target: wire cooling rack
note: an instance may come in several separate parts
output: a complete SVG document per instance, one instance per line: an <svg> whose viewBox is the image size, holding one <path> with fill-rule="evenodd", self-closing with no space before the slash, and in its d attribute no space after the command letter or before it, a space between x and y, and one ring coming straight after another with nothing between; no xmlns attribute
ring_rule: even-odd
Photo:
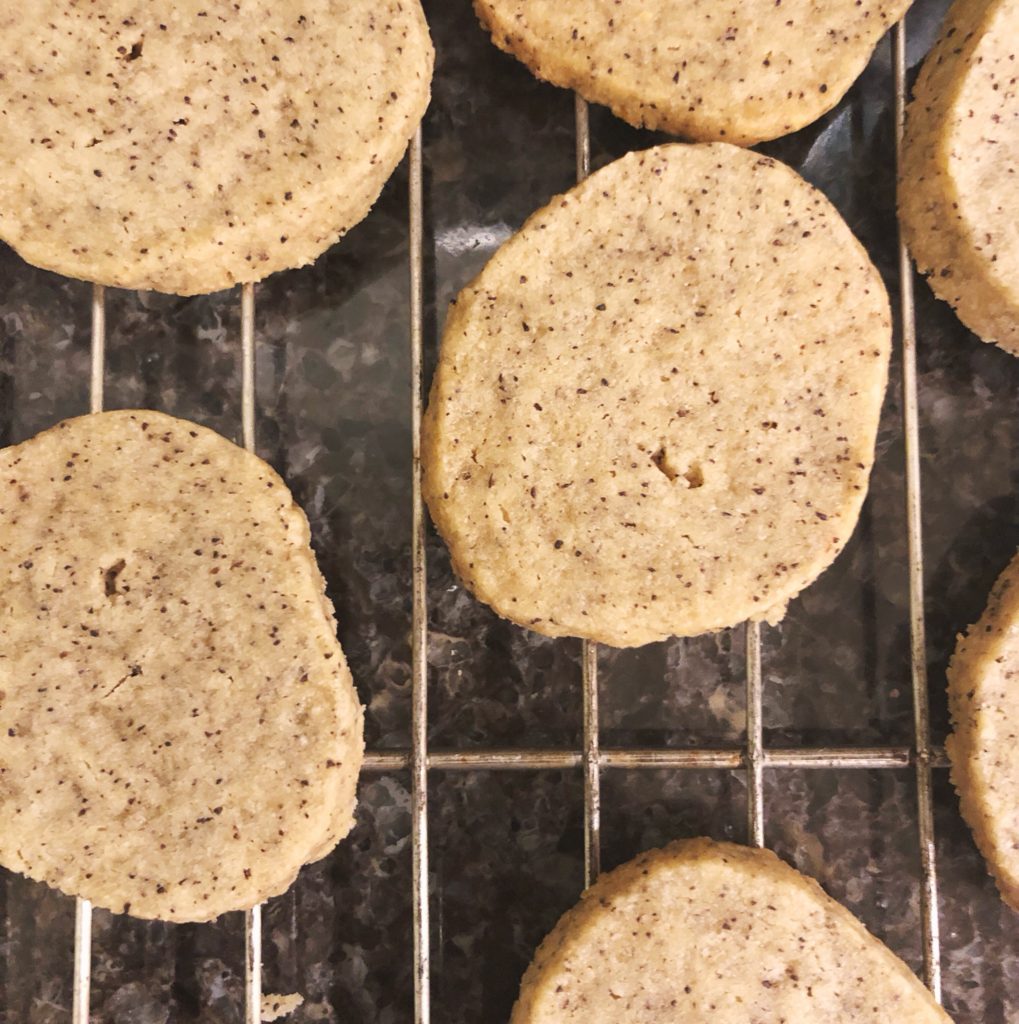
<svg viewBox="0 0 1019 1024"><path fill-rule="evenodd" d="M899 241L899 292L902 371L902 427L905 444L906 506L910 618L910 652L914 721L912 746L764 748L762 724L761 626L750 622L745 627L746 736L741 749L601 748L599 736L598 645L585 641L582 650L583 729L581 749L483 749L470 751L429 749L427 735L428 692L425 515L421 494L420 432L423 397L423 222L422 145L420 128L409 146L409 230L411 402L413 458L412 613L412 744L409 750L368 751L363 768L366 774L410 769L412 790L412 858L415 1024L427 1024L431 1021L428 858L428 780L430 771L580 769L583 775L585 883L590 884L600 872L600 773L617 769L724 769L745 771L747 786L747 842L764 845L763 774L770 768L829 769L913 769L918 807L917 844L920 869L920 909L924 981L940 1001L941 985L938 897L932 794L932 770L947 767L944 751L931 745L925 649L924 582L913 278L905 245ZM241 330L242 433L245 449L255 449L255 287L247 284L240 289ZM77 900L74 936L72 1015L74 1024L88 1024L90 1016L92 909L87 900ZM261 906L246 912L245 1023L256 1024L261 1020ZM95 285L92 300L90 408L94 413L103 410L105 327L105 289ZM906 29L902 22L892 29L897 163L900 153L906 94ZM582 180L591 169L587 104L578 97L575 104L577 178Z"/></svg>

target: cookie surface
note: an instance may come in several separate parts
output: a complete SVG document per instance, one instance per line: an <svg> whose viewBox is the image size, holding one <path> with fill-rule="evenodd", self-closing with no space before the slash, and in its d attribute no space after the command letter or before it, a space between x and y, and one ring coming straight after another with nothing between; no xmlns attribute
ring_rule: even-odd
<svg viewBox="0 0 1019 1024"><path fill-rule="evenodd" d="M832 562L854 528L867 487L888 366L890 309L880 277L832 205L786 166L734 145L666 146L623 157L534 215L462 292L449 312L424 425L424 491L434 522L450 548L455 569L477 596L508 618L547 635L576 635L622 647L720 629L748 618L780 618L787 602Z"/></svg>
<svg viewBox="0 0 1019 1024"><path fill-rule="evenodd" d="M641 856L599 879L545 938L524 977L510 1024L565 1024L576 1021L622 1024L663 1022L745 1024L749 1021L893 1024L945 1024L950 1020L911 971L848 911L823 893L819 886L766 851L701 839L678 842Z"/></svg>
<svg viewBox="0 0 1019 1024"><path fill-rule="evenodd" d="M1019 84L1015 75L1019 56L1019 0L958 0L950 10L940 36L920 72L908 110L899 188L899 211L905 238L920 271L926 274L934 294L951 304L964 324L983 339L1019 356L1019 158Z"/></svg>
<svg viewBox="0 0 1019 1024"><path fill-rule="evenodd" d="M325 855L350 829L362 749L362 714L335 631L334 616L309 544L308 522L270 466L205 428L150 411L121 411L72 419L0 454L0 570L4 600L0 637L0 864L112 910L167 920L208 920L227 910L249 907L286 889L304 863Z"/></svg>
<svg viewBox="0 0 1019 1024"><path fill-rule="evenodd" d="M613 0L585 0L556 4L541 0L475 0L475 9L498 47L518 57L540 78L576 91L589 100L606 105L630 124L667 131L696 141L726 141L747 146L806 126L836 105L864 68L883 33L903 15L911 0L786 0L779 4L747 3L722 5L716 0Z"/></svg>
<svg viewBox="0 0 1019 1024"><path fill-rule="evenodd" d="M366 215L404 151L428 103L433 53L419 0L248 0L242 5L224 0L190 0L156 5L134 0L34 0L30 18L15 0L0 0L0 140L0 237L36 266L104 284L184 294L209 292L309 263Z"/></svg>
<svg viewBox="0 0 1019 1024"><path fill-rule="evenodd" d="M1015 557L995 584L982 618L960 637L949 668L949 699L954 731L945 743L952 762L952 780L959 794L962 812L1006 903L1019 911L1019 750L1014 739L1019 732L1019 556Z"/></svg>

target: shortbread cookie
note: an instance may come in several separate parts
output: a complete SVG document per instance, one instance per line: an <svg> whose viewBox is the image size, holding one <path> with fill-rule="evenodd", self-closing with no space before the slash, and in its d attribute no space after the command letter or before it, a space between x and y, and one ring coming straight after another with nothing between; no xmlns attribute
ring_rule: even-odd
<svg viewBox="0 0 1019 1024"><path fill-rule="evenodd" d="M836 105L863 70L882 35L905 11L911 0L796 0L722 4L715 0L578 0L555 4L545 0L475 0L475 9L498 47L518 57L539 77L576 91L589 100L604 104L633 125L671 132L690 139L749 145L803 128Z"/></svg>
<svg viewBox="0 0 1019 1024"><path fill-rule="evenodd" d="M946 744L952 763L952 780L959 794L962 812L1006 902L1019 911L1019 744L1015 741L1019 731L1019 556L1015 557L994 585L984 616L965 635L961 635L949 669L949 697L954 729Z"/></svg>
<svg viewBox="0 0 1019 1024"><path fill-rule="evenodd" d="M950 10L939 39L921 69L907 113L904 153L899 182L899 208L903 231L912 254L935 294L952 305L965 325L983 339L1019 356L1019 161L1019 0L958 0Z"/></svg>
<svg viewBox="0 0 1019 1024"><path fill-rule="evenodd" d="M0 0L0 103L3 131L0 153L0 237L36 266L104 284L185 294L209 292L311 262L366 215L406 148L428 102L433 52L419 0L245 0L185 0L156 4L133 0L33 0L29 12L23 2Z"/></svg>
<svg viewBox="0 0 1019 1024"><path fill-rule="evenodd" d="M362 749L362 714L335 631L333 613L310 547L307 520L276 473L267 464L207 429L156 412L123 410L70 420L0 454L0 569L4 609L0 630L0 864L107 908L164 921L206 920L284 891L304 863L322 856L350 829Z"/></svg>
<svg viewBox="0 0 1019 1024"><path fill-rule="evenodd" d="M732 145L664 146L617 160L533 216L459 296L449 314L424 426L424 490L435 524L449 545L456 571L478 596L508 618L547 635L575 635L622 647L720 629L748 618L777 620L788 601L829 565L851 534L865 497L887 373L891 327L887 296L876 269L831 204L785 165Z"/></svg>
<svg viewBox="0 0 1019 1024"><path fill-rule="evenodd" d="M510 1024L625 1024L791 1022L798 1024L950 1024L949 1019L908 967L817 885L766 851L700 839L678 842L643 855L600 878L562 918L541 945L524 978Z"/></svg>

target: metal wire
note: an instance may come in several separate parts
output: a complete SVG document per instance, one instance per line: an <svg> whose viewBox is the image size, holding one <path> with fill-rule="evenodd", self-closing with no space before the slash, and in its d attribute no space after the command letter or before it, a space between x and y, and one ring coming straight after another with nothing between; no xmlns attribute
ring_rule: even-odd
<svg viewBox="0 0 1019 1024"><path fill-rule="evenodd" d="M91 948L92 905L89 900L78 898L76 904L74 935L74 951L72 1001L72 1024L88 1024L90 1016Z"/></svg>
<svg viewBox="0 0 1019 1024"><path fill-rule="evenodd" d="M105 303L105 288L101 285L93 285L91 308L91 355L90 378L90 413L102 412L104 401L105 336L106 330Z"/></svg>
<svg viewBox="0 0 1019 1024"><path fill-rule="evenodd" d="M503 749L447 749L429 750L426 760L428 770L460 772L480 770L504 771L563 770L585 767L585 750L526 748ZM831 770L907 769L916 763L913 748L904 746L881 747L775 748L761 751L761 767L771 769ZM723 749L600 748L597 758L598 769L699 769L746 770L750 766L747 750ZM368 773L389 773L409 769L412 761L412 751L404 749L368 751L362 770ZM943 748L932 748L929 763L932 768L948 768L949 762Z"/></svg>
<svg viewBox="0 0 1019 1024"><path fill-rule="evenodd" d="M411 398L413 474L412 485L412 747L410 762L412 779L412 883L413 891L415 1024L427 1024L430 1020L430 941L429 916L427 695L428 673L427 658L428 636L426 585L425 520L421 487L421 432L423 372L423 204L421 127L410 142L409 203Z"/></svg>
<svg viewBox="0 0 1019 1024"><path fill-rule="evenodd" d="M589 107L587 102L580 96L575 94L574 101L576 162L576 179L578 183L584 180L590 173L590 144Z"/></svg>
<svg viewBox="0 0 1019 1024"><path fill-rule="evenodd" d="M747 778L747 807L748 837L750 845L764 847L763 768L765 764L763 750L761 650L760 623L749 621L745 624L746 674L746 753L745 766Z"/></svg>
<svg viewBox="0 0 1019 1024"><path fill-rule="evenodd" d="M906 487L910 615L911 663L916 758L915 763L921 872L921 928L925 981L937 1000L941 1000L941 979L937 873L932 793L929 699L926 659L921 489L916 358L916 327L912 268L908 252L900 231L899 241L903 422L905 438ZM904 19L895 26L893 35L896 141L896 169L901 165L906 99L906 28Z"/></svg>
<svg viewBox="0 0 1019 1024"><path fill-rule="evenodd" d="M250 452L255 452L255 361L254 340L255 284L248 283L241 286L241 367L242 389L241 394L243 447Z"/></svg>
<svg viewBox="0 0 1019 1024"><path fill-rule="evenodd" d="M92 905L90 901L78 897L75 909L72 997L72 1024L88 1024L90 1017L91 962L92 932ZM100 285L93 285L91 300L91 334L89 407L91 414L103 411L105 355L105 288Z"/></svg>
<svg viewBox="0 0 1019 1024"><path fill-rule="evenodd" d="M591 886L600 873L601 850L600 845L600 776L598 684L597 644L585 641L582 647L583 734L584 801L585 841L585 887Z"/></svg>
<svg viewBox="0 0 1019 1024"><path fill-rule="evenodd" d="M241 402L243 447L250 452L255 452L255 350L254 341L255 285L247 282L241 289ZM261 1024L262 979L262 905L257 905L245 912L245 1024Z"/></svg>
<svg viewBox="0 0 1019 1024"><path fill-rule="evenodd" d="M581 664L582 668L582 719L584 786L584 873L585 888L597 879L600 869L600 794L598 654L596 643L585 640L582 644ZM575 94L575 133L576 177L579 184L590 174L590 140L588 103Z"/></svg>
<svg viewBox="0 0 1019 1024"><path fill-rule="evenodd" d="M262 974L262 905L258 905L245 912L245 1024L260 1024L261 1020Z"/></svg>

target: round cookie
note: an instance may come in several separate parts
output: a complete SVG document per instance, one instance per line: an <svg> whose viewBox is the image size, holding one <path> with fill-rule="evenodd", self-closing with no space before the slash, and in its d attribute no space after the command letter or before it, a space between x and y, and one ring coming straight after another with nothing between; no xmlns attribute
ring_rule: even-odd
<svg viewBox="0 0 1019 1024"><path fill-rule="evenodd" d="M667 131L694 140L750 145L803 128L836 105L865 67L877 43L889 27L903 15L911 0L786 0L780 3L721 4L716 0L616 0L612 3L590 0L556 4L541 0L475 0L475 10L497 46L521 59L538 77L574 90L588 100L609 106L619 116L635 126Z"/></svg>
<svg viewBox="0 0 1019 1024"><path fill-rule="evenodd" d="M817 885L766 851L699 839L678 842L643 855L602 877L584 893L580 903L564 915L539 948L523 979L510 1024L588 1024L649 1024L681 1021L685 1024L739 1024L786 1021L801 1024L951 1024L948 1017L905 964Z"/></svg>
<svg viewBox="0 0 1019 1024"><path fill-rule="evenodd" d="M1019 554L998 578L981 619L959 638L948 672L950 709L955 730L945 743L952 762L952 780L959 794L962 812L1006 903L1019 911L1019 748L1014 740L1019 732Z"/></svg>
<svg viewBox="0 0 1019 1024"><path fill-rule="evenodd" d="M981 338L1019 356L1019 158L1019 86L1015 75L1019 56L1019 0L956 0L948 15L939 39L922 66L907 113L898 198L901 223L910 251L937 296L952 305L962 322Z"/></svg>
<svg viewBox="0 0 1019 1024"><path fill-rule="evenodd" d="M29 18L22 3L0 0L0 95L4 144L0 150L0 237L36 266L103 284L184 294L209 292L311 262L366 215L406 148L428 102L433 52L419 0L249 0L243 6L224 0L181 0L169 5L132 0L34 0Z"/></svg>
<svg viewBox="0 0 1019 1024"><path fill-rule="evenodd" d="M448 315L423 431L424 495L462 580L502 615L549 636L574 635L621 647L720 629L748 618L777 620L788 601L830 564L852 532L867 489L890 349L890 316L886 291L867 255L830 203L785 165L732 145L669 145L627 156L599 171L532 217L458 296Z"/></svg>
<svg viewBox="0 0 1019 1024"><path fill-rule="evenodd" d="M323 856L350 830L362 750L362 714L335 630L334 616L309 544L309 523L271 467L209 430L151 411L120 411L72 419L0 454L0 574L5 610L0 625L0 864L109 909L170 921L199 921L256 904L287 889L303 864Z"/></svg>

